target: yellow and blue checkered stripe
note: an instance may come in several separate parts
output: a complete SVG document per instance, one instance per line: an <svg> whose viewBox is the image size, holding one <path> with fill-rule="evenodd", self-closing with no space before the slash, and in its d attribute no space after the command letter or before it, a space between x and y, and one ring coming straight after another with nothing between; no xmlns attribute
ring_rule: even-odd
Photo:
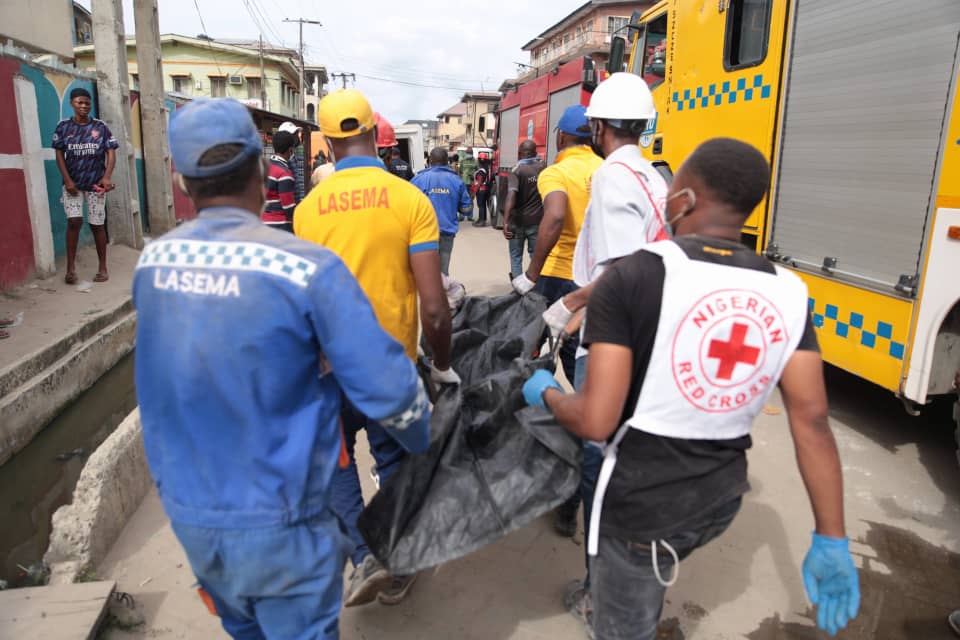
<svg viewBox="0 0 960 640"><path fill-rule="evenodd" d="M764 74L755 74L751 82L747 77L740 78L735 81L726 81L684 90L681 95L681 91L675 91L672 96L672 102L676 104L677 111L701 109L724 104L734 104L739 101L748 102L758 99L769 99L772 95L772 85L764 82Z"/></svg>
<svg viewBox="0 0 960 640"><path fill-rule="evenodd" d="M818 312L815 298L809 298L809 309L812 315L814 325L817 329L828 330L832 328L835 335L845 339L855 341L859 338L860 345L871 349L885 351L890 357L903 361L905 352L905 345L892 339L894 328L893 324L880 320L868 322L863 314L854 311L844 312L842 320L839 307L833 304L825 304L822 313Z"/></svg>

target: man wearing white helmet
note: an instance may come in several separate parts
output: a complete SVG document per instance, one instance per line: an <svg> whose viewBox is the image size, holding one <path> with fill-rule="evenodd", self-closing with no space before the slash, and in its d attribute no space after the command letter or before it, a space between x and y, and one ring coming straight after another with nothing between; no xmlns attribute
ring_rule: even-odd
<svg viewBox="0 0 960 640"><path fill-rule="evenodd" d="M614 262L643 248L647 243L668 238L663 216L668 187L663 177L640 152L639 141L648 121L656 117L656 110L650 90L641 78L630 73L615 73L595 90L586 112L591 124L593 150L606 160L593 174L590 190L590 199L574 252L573 273L575 283L581 288L561 298L546 311L543 317L555 335L566 326L575 312L586 306L597 280L606 268ZM584 506L584 519L589 522L593 494L601 460L599 448L587 442L584 451L580 491ZM587 579L569 584L564 597L564 604L575 616L586 622L590 618L589 571ZM586 376L587 351L581 346L577 352L574 387L580 389Z"/></svg>

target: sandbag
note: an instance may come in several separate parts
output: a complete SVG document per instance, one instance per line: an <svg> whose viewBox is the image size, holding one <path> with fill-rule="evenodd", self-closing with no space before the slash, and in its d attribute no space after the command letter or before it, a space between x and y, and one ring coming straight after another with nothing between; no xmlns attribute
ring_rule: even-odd
<svg viewBox="0 0 960 640"><path fill-rule="evenodd" d="M407 457L361 513L357 526L374 555L395 575L406 575L464 556L525 525L565 501L577 490L580 474L580 447L576 439L560 426L550 412L538 407L527 407L522 396L522 384L536 368L554 369L553 357L535 358L545 328L541 316L547 301L533 293L523 297L513 294L497 298L468 297L453 319L452 363L463 381L461 387L443 387L436 398L431 421L431 445L426 453Z"/></svg>

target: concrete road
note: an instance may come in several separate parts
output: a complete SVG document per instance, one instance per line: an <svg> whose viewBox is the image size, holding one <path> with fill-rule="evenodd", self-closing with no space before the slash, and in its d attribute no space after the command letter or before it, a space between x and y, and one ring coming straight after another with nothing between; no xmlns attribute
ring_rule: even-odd
<svg viewBox="0 0 960 640"><path fill-rule="evenodd" d="M892 395L834 369L828 370L833 422L844 463L848 530L861 575L863 602L859 619L838 637L853 639L944 639L952 637L944 618L960 601L960 473L956 461L947 405L919 418L909 418ZM787 423L777 396L753 428L754 446L749 455L751 491L730 531L683 563L677 585L669 590L659 638L675 640L683 638L772 640L828 637L815 629L799 572L814 523L796 466ZM546 517L484 550L421 575L408 600L395 608L374 604L344 611L340 624L344 640L373 639L579 640L585 637L579 625L563 611L560 600L564 584L582 573L582 532L572 541L555 536ZM191 589L192 577L155 496L150 494L99 571L100 576L118 580L120 589L131 593L145 608L148 624L134 634L112 630L107 638L224 638ZM508 292L506 243L498 231L468 227L457 237L451 272L475 295L496 295ZM357 444L365 489L372 492L367 471L373 463L362 444Z"/></svg>

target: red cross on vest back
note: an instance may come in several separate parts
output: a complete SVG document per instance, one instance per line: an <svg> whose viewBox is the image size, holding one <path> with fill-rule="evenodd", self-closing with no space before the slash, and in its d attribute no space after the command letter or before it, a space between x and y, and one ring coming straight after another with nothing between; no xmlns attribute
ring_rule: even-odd
<svg viewBox="0 0 960 640"><path fill-rule="evenodd" d="M760 357L761 352L760 348L744 345L749 326L735 322L732 329L729 341L712 340L709 348L708 357L720 360L716 377L725 380L731 380L737 364L741 363L755 365Z"/></svg>

